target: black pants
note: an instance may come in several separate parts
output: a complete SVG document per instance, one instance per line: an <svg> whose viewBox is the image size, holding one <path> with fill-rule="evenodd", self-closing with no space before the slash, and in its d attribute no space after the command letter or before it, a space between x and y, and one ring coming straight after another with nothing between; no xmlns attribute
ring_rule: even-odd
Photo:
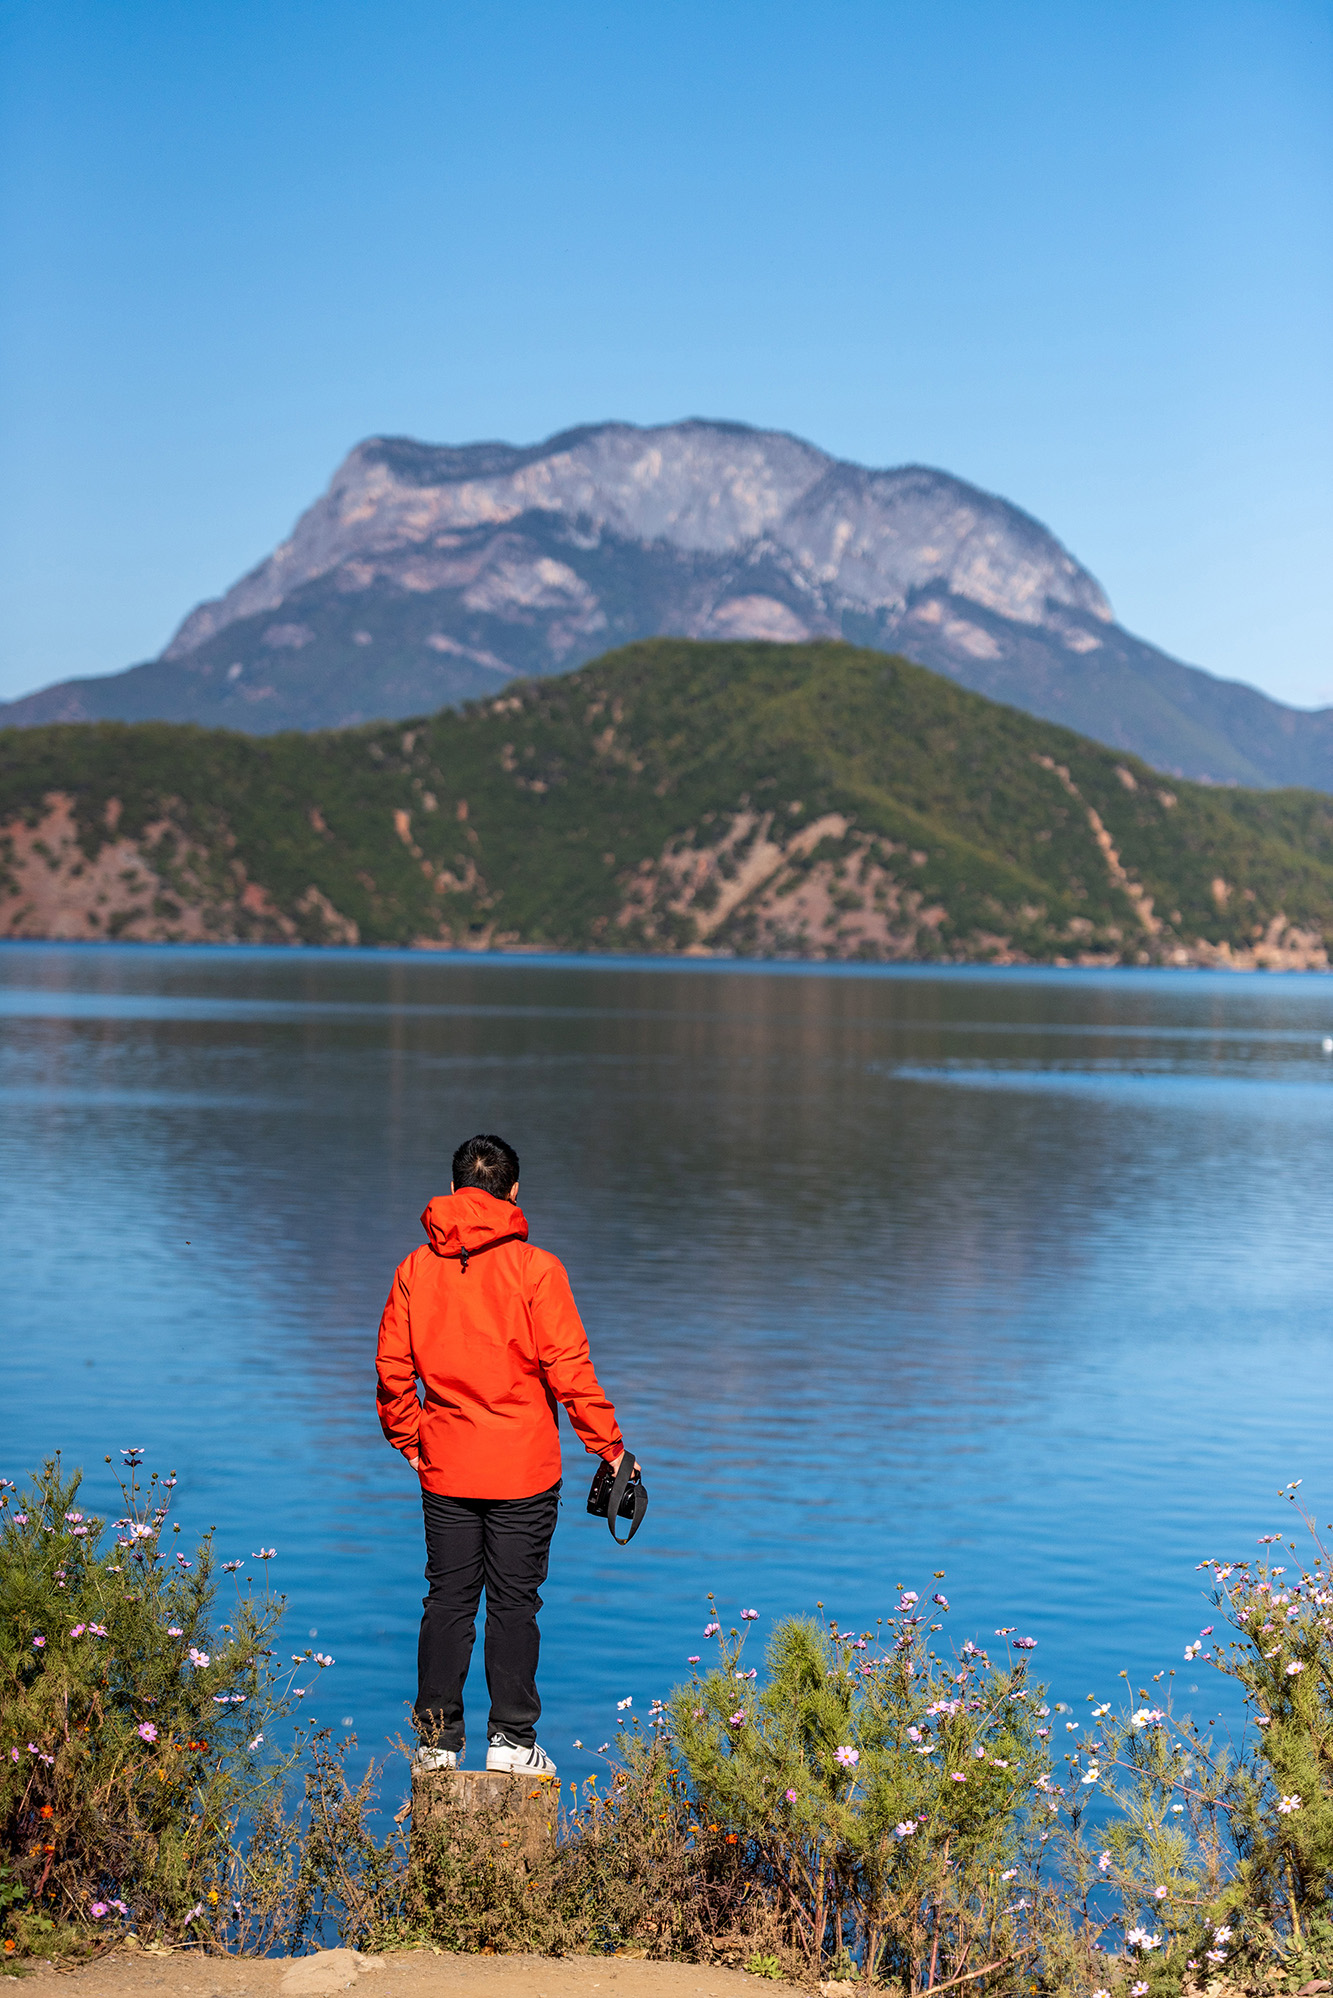
<svg viewBox="0 0 1333 1998"><path fill-rule="evenodd" d="M535 1685L540 1641L536 1618L558 1511L560 1483L525 1499L463 1499L423 1493L429 1594L424 1598L418 1657L419 1681L415 1718L423 1738L445 1749L461 1749L464 1739L463 1689L474 1643L476 1614L483 1585L486 1593L485 1668L490 1701L489 1734L500 1731L522 1745L532 1745L541 1708Z"/></svg>

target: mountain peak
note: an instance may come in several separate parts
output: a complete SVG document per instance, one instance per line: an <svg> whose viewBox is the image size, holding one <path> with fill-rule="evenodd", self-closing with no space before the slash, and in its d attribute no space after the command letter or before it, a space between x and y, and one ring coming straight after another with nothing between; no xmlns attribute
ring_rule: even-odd
<svg viewBox="0 0 1333 1998"><path fill-rule="evenodd" d="M261 734L409 717L492 694L509 679L559 674L619 645L659 636L794 643L830 638L906 655L978 692L1078 730L1179 775L1250 784L1306 783L1333 789L1333 713L1306 716L1171 659L1119 627L1101 586L1042 523L1006 500L929 465L874 468L835 457L791 433L698 417L649 427L614 420L566 429L538 443L433 444L402 436L371 436L355 446L279 548L224 594L193 609L158 659L113 677L55 685L0 710L7 723L102 719L199 721Z"/></svg>
<svg viewBox="0 0 1333 1998"><path fill-rule="evenodd" d="M498 530L532 515L641 546L704 558L770 555L810 604L788 606L804 634L836 635L845 609L869 616L905 609L910 593L934 584L1020 622L1041 623L1047 599L1109 621L1112 613L1099 586L1041 525L1007 502L932 468L913 466L877 471L839 460L788 434L697 418L648 428L616 421L572 429L526 448L493 441L461 447L385 437L366 439L340 464L325 494L302 516L289 540L221 598L201 605L184 621L161 657L179 661L239 620L279 607L291 593L344 566L371 562L382 576L421 577L420 553L481 529Z"/></svg>

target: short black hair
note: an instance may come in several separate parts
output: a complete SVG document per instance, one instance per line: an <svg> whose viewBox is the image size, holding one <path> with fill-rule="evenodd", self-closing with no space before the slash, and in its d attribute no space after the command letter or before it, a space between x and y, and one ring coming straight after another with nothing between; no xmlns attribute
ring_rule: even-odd
<svg viewBox="0 0 1333 1998"><path fill-rule="evenodd" d="M506 1198L521 1175L518 1154L506 1141L494 1134L479 1134L463 1142L453 1154L452 1177L455 1191L467 1187L476 1187L500 1198Z"/></svg>

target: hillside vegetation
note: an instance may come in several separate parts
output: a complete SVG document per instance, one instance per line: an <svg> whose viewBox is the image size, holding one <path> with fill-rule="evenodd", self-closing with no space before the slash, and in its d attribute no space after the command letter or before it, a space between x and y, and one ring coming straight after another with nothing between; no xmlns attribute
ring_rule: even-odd
<svg viewBox="0 0 1333 1998"><path fill-rule="evenodd" d="M657 639L607 655L565 676L510 684L499 698L415 723L262 738L160 723L69 725L0 732L0 933L11 936L382 944L667 952L687 950L835 958L1324 966L1333 929L1333 799L1318 793L1226 791L1163 778L1139 761L979 696L901 659L841 644L714 644Z"/></svg>

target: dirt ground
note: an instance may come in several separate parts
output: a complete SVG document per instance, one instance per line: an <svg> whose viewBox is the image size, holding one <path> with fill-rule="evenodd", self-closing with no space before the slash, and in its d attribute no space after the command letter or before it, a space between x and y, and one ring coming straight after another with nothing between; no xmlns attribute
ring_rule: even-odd
<svg viewBox="0 0 1333 1998"><path fill-rule="evenodd" d="M415 1950L387 1955L380 1970L360 1970L352 1987L364 1998L760 1998L793 1998L798 1987L760 1979L737 1970L625 1958L450 1955ZM179 1951L161 1955L119 1950L93 1965L67 1974L36 1965L22 1981L2 1980L12 1991L45 1989L54 1998L144 1998L278 1998L280 1984L295 1960L218 1959Z"/></svg>

